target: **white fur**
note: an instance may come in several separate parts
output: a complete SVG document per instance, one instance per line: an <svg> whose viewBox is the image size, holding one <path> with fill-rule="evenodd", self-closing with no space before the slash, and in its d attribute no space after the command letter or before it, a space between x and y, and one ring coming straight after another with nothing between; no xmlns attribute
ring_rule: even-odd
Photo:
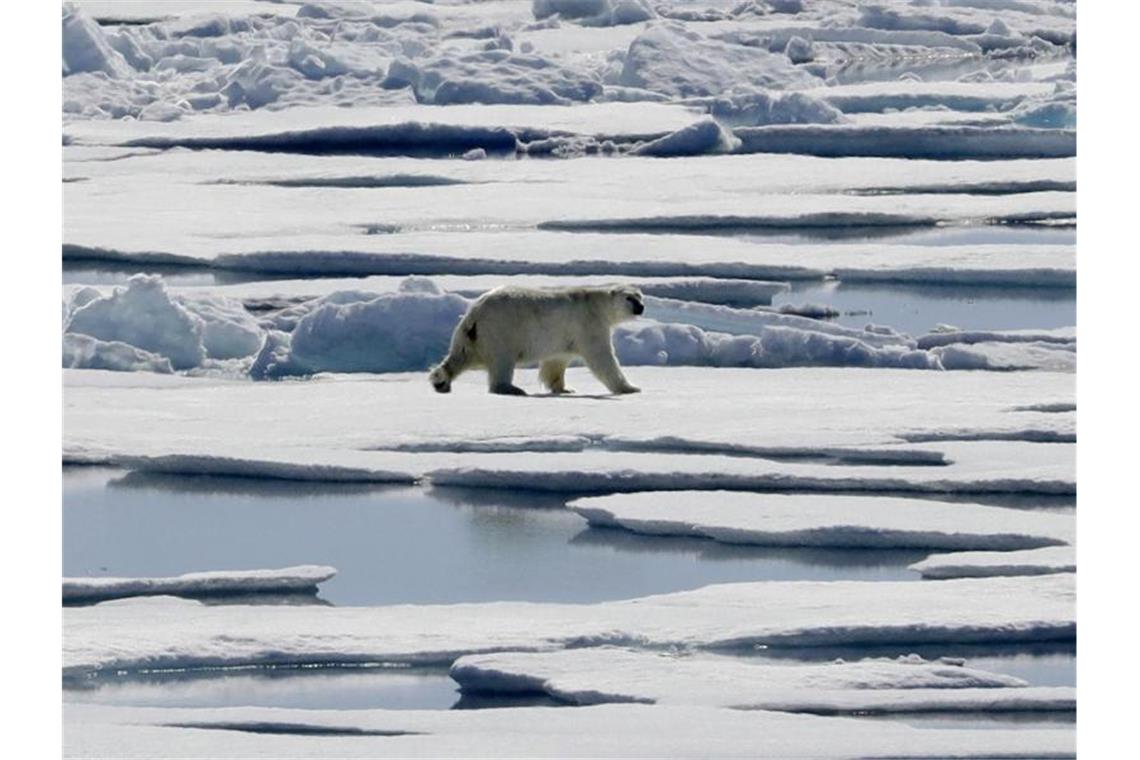
<svg viewBox="0 0 1140 760"><path fill-rule="evenodd" d="M644 310L643 295L631 285L548 289L501 287L486 293L474 303L454 332L448 356L430 372L430 380L438 392L449 392L452 381L464 371L479 367L487 369L490 393L525 395L524 391L513 384L513 373L517 363L540 362L540 380L554 393L573 392L563 383L566 365L575 358L581 358L594 375L613 393L633 393L639 391L625 379L613 351L610 332L615 324L633 318Z"/></svg>

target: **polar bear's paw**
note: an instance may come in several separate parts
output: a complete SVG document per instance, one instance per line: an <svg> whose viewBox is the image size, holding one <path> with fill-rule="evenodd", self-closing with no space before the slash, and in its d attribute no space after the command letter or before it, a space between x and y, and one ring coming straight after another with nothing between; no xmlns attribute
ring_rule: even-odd
<svg viewBox="0 0 1140 760"><path fill-rule="evenodd" d="M492 386L489 391L494 394L505 395L524 396L528 395L526 391L512 384L506 383L503 383Z"/></svg>

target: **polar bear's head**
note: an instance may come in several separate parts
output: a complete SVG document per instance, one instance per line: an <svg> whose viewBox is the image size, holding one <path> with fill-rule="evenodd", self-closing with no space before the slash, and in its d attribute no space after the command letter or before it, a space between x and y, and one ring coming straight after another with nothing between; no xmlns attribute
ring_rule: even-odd
<svg viewBox="0 0 1140 760"><path fill-rule="evenodd" d="M645 309L643 293L637 288L629 285L620 285L609 288L608 293L610 297L611 320L614 324L632 319L644 313Z"/></svg>

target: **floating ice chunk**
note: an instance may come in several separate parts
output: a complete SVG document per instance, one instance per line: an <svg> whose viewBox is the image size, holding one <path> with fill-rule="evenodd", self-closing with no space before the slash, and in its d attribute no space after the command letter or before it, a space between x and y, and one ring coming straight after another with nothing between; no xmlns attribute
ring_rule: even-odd
<svg viewBox="0 0 1140 760"><path fill-rule="evenodd" d="M709 118L694 123L673 133L641 145L631 152L636 155L667 157L672 156L684 156L731 152L740 144L740 140L713 119Z"/></svg>
<svg viewBox="0 0 1140 760"><path fill-rule="evenodd" d="M713 96L730 90L735 86L747 86L769 89L780 89L810 86L820 80L793 65L786 56L771 53L764 49L727 43L705 37L676 24L659 22L650 26L631 43L620 74L615 84L646 89L678 97Z"/></svg>
<svg viewBox="0 0 1140 760"><path fill-rule="evenodd" d="M204 323L202 319L171 298L160 276L134 275L125 288L118 288L110 295L90 301L73 312L65 327L65 332L80 333L105 341L118 341L167 358L174 369L184 369L200 365L207 356L202 341Z"/></svg>
<svg viewBox="0 0 1140 760"><path fill-rule="evenodd" d="M336 569L328 566L305 565L280 569L232 571L215 571L190 573L172 577L141 578L81 577L63 578L63 602L86 602L127 597L168 595L173 596L199 596L242 593L275 593L315 591L318 584L328 580L336 574Z"/></svg>
<svg viewBox="0 0 1140 760"><path fill-rule="evenodd" d="M924 578L936 579L1003 576L1017 576L1076 572L1075 548L1071 546L1058 546L1016 551L1002 552L986 551L960 552L932 555L926 559L912 565L910 569L920 572Z"/></svg>
<svg viewBox="0 0 1140 760"><path fill-rule="evenodd" d="M67 368L98 369L131 372L145 371L163 373L173 372L170 361L166 358L118 341L104 341L85 335L67 332L63 337L63 348L62 367Z"/></svg>
<svg viewBox="0 0 1140 760"><path fill-rule="evenodd" d="M815 546L849 548L896 548L1012 550L1064 544L1074 537L1074 521L1071 516L953 503L882 497L763 494L673 491L632 493L579 499L567 505L595 526L621 528L641 534L708 538L725 543L776 546Z"/></svg>
<svg viewBox="0 0 1140 760"><path fill-rule="evenodd" d="M193 747L194 755L204 757L257 756L271 741L276 758L376 756L391 754L428 757L468 757L475 753L497 758L576 757L592 758L634 753L642 757L790 758L802 754L809 736L811 757L824 759L879 756L921 758L1059 757L1076 753L1073 729L991 728L918 729L895 722L684 706L604 705L564 711L542 707L473 710L331 710L246 707L218 709L113 707L65 702L63 736L67 754L97 757L113 757L126 746L142 757L166 757L173 747Z"/></svg>
<svg viewBox="0 0 1140 760"><path fill-rule="evenodd" d="M906 657L820 664L767 664L736 658L668 654L612 648L588 648L548 652L509 652L463 656L452 665L450 675L465 691L507 694L543 692L560 701L576 705L633 702L717 706L737 709L819 713L862 713L979 711L1076 710L1074 688L1030 688L1017 678L957 665Z"/></svg>

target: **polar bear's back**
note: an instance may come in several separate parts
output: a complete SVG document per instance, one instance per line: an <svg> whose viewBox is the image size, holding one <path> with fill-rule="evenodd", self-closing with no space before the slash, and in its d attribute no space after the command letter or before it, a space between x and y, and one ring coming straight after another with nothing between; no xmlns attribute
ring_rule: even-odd
<svg viewBox="0 0 1140 760"><path fill-rule="evenodd" d="M608 327L611 321L609 313L612 294L604 288L577 288L539 289L505 286L488 292L476 301L464 321L473 325L476 337L474 343L478 352L486 357L491 353L507 352L521 359L533 359L575 351L575 345L585 338L587 332Z"/></svg>

